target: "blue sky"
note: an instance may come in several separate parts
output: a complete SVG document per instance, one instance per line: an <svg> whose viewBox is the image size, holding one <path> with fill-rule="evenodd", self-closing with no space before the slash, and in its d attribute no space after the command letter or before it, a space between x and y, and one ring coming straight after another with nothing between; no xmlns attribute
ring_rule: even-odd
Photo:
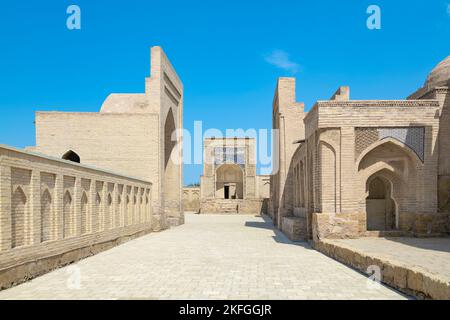
<svg viewBox="0 0 450 320"><path fill-rule="evenodd" d="M91 0L53 1L3 1L0 10L0 106L2 111L0 119L0 143L21 147L35 144L34 115L35 110L82 111L98 111L104 99L111 92L144 92L144 80L149 74L149 48L154 45L162 45L185 85L184 126L191 130L194 120L203 120L203 128L271 128L271 105L276 79L280 76L297 76L297 101L304 101L308 110L318 99L328 99L339 85L350 85L352 99L402 99L422 85L428 72L450 53L450 1L440 0L418 1L353 0L345 1L235 1L150 1L146 0L110 1ZM71 31L66 28L66 8L73 3L81 7L82 14L82 30ZM369 30L366 26L366 9L371 3L381 7L381 30ZM185 183L198 182L202 167L185 165Z"/></svg>

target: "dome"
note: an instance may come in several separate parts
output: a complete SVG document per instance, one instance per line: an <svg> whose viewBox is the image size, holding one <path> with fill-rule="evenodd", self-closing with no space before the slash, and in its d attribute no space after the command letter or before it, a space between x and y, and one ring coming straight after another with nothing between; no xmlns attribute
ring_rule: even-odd
<svg viewBox="0 0 450 320"><path fill-rule="evenodd" d="M430 89L441 86L449 86L450 84L450 56L447 56L447 58L440 62L432 71L428 76L426 81L424 86L428 89Z"/></svg>
<svg viewBox="0 0 450 320"><path fill-rule="evenodd" d="M103 103L100 112L103 113L144 113L148 112L149 106L148 96L144 94L110 94Z"/></svg>

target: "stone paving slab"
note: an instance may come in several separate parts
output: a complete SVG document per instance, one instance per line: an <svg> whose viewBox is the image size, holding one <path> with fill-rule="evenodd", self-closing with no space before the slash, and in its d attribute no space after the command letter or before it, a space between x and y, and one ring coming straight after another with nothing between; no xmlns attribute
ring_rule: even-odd
<svg viewBox="0 0 450 320"><path fill-rule="evenodd" d="M279 232L274 230L270 222L253 215L204 215L186 214L186 224L163 232L149 234L63 268L59 269L20 285L0 292L0 299L346 299L407 299L408 297L384 285L374 287L366 276L314 250L306 243L291 242Z"/></svg>
<svg viewBox="0 0 450 320"><path fill-rule="evenodd" d="M315 245L317 249L332 257L357 269L365 272L369 264L381 266L383 281L403 291L414 294L420 297L427 297L437 299L450 299L450 238L421 238L393 237L391 238L330 239L326 239Z"/></svg>

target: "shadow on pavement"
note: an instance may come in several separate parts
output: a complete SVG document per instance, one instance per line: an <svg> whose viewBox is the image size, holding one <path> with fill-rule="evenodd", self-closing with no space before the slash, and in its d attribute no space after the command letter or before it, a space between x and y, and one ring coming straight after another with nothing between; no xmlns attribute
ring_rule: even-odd
<svg viewBox="0 0 450 320"><path fill-rule="evenodd" d="M439 251L450 253L450 237L442 238L416 238L394 237L389 237L384 239L395 242L414 247L422 249L430 250Z"/></svg>
<svg viewBox="0 0 450 320"><path fill-rule="evenodd" d="M304 247L302 248L313 250L311 246L308 242L304 241L298 241L294 242L290 240L280 231L276 229L273 225L272 221L269 217L265 215L260 215L262 216L255 216L261 218L265 221L264 222L254 221L246 221L245 224L246 227L259 228L263 229L272 230L275 235L271 237L274 238L272 239L278 243L291 245Z"/></svg>

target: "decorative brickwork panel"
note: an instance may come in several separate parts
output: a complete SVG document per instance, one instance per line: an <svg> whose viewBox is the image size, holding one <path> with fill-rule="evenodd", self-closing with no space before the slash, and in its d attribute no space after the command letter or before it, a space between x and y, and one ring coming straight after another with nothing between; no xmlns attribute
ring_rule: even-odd
<svg viewBox="0 0 450 320"><path fill-rule="evenodd" d="M378 129L379 134L381 139L388 138L388 137L393 138L403 143L412 149L419 157L424 162L424 131L425 131L423 127L412 127L410 128L382 128Z"/></svg>
<svg viewBox="0 0 450 320"><path fill-rule="evenodd" d="M245 148L227 147L214 147L214 161L216 168L223 164L230 164L230 163L239 165L241 168L245 168Z"/></svg>
<svg viewBox="0 0 450 320"><path fill-rule="evenodd" d="M403 143L413 150L422 161L424 161L424 148L425 128L421 127L382 127L378 128L356 128L355 154L355 158L358 158L364 150L377 141L388 138L393 138Z"/></svg>
<svg viewBox="0 0 450 320"><path fill-rule="evenodd" d="M33 277L56 267L67 264L90 255L98 249L102 250L121 243L121 239L129 239L150 232L152 227L150 223L137 223L124 228L114 227L110 223L107 230L99 230L99 217L103 219L106 206L116 205L111 197L117 192L115 186L120 185L123 192L125 185L129 185L129 189L141 189L141 199L145 192L146 213L150 214L151 198L151 183L146 181L106 171L99 170L88 166L35 154L1 145L0 150L1 184L1 210L2 218L0 222L0 270L9 270L5 276L0 276L0 289ZM26 270L25 274L19 270ZM94 227L90 228L93 221Z"/></svg>
<svg viewBox="0 0 450 320"><path fill-rule="evenodd" d="M356 131L355 152L355 156L356 158L367 148L372 144L379 140L379 134L377 128L357 128Z"/></svg>

